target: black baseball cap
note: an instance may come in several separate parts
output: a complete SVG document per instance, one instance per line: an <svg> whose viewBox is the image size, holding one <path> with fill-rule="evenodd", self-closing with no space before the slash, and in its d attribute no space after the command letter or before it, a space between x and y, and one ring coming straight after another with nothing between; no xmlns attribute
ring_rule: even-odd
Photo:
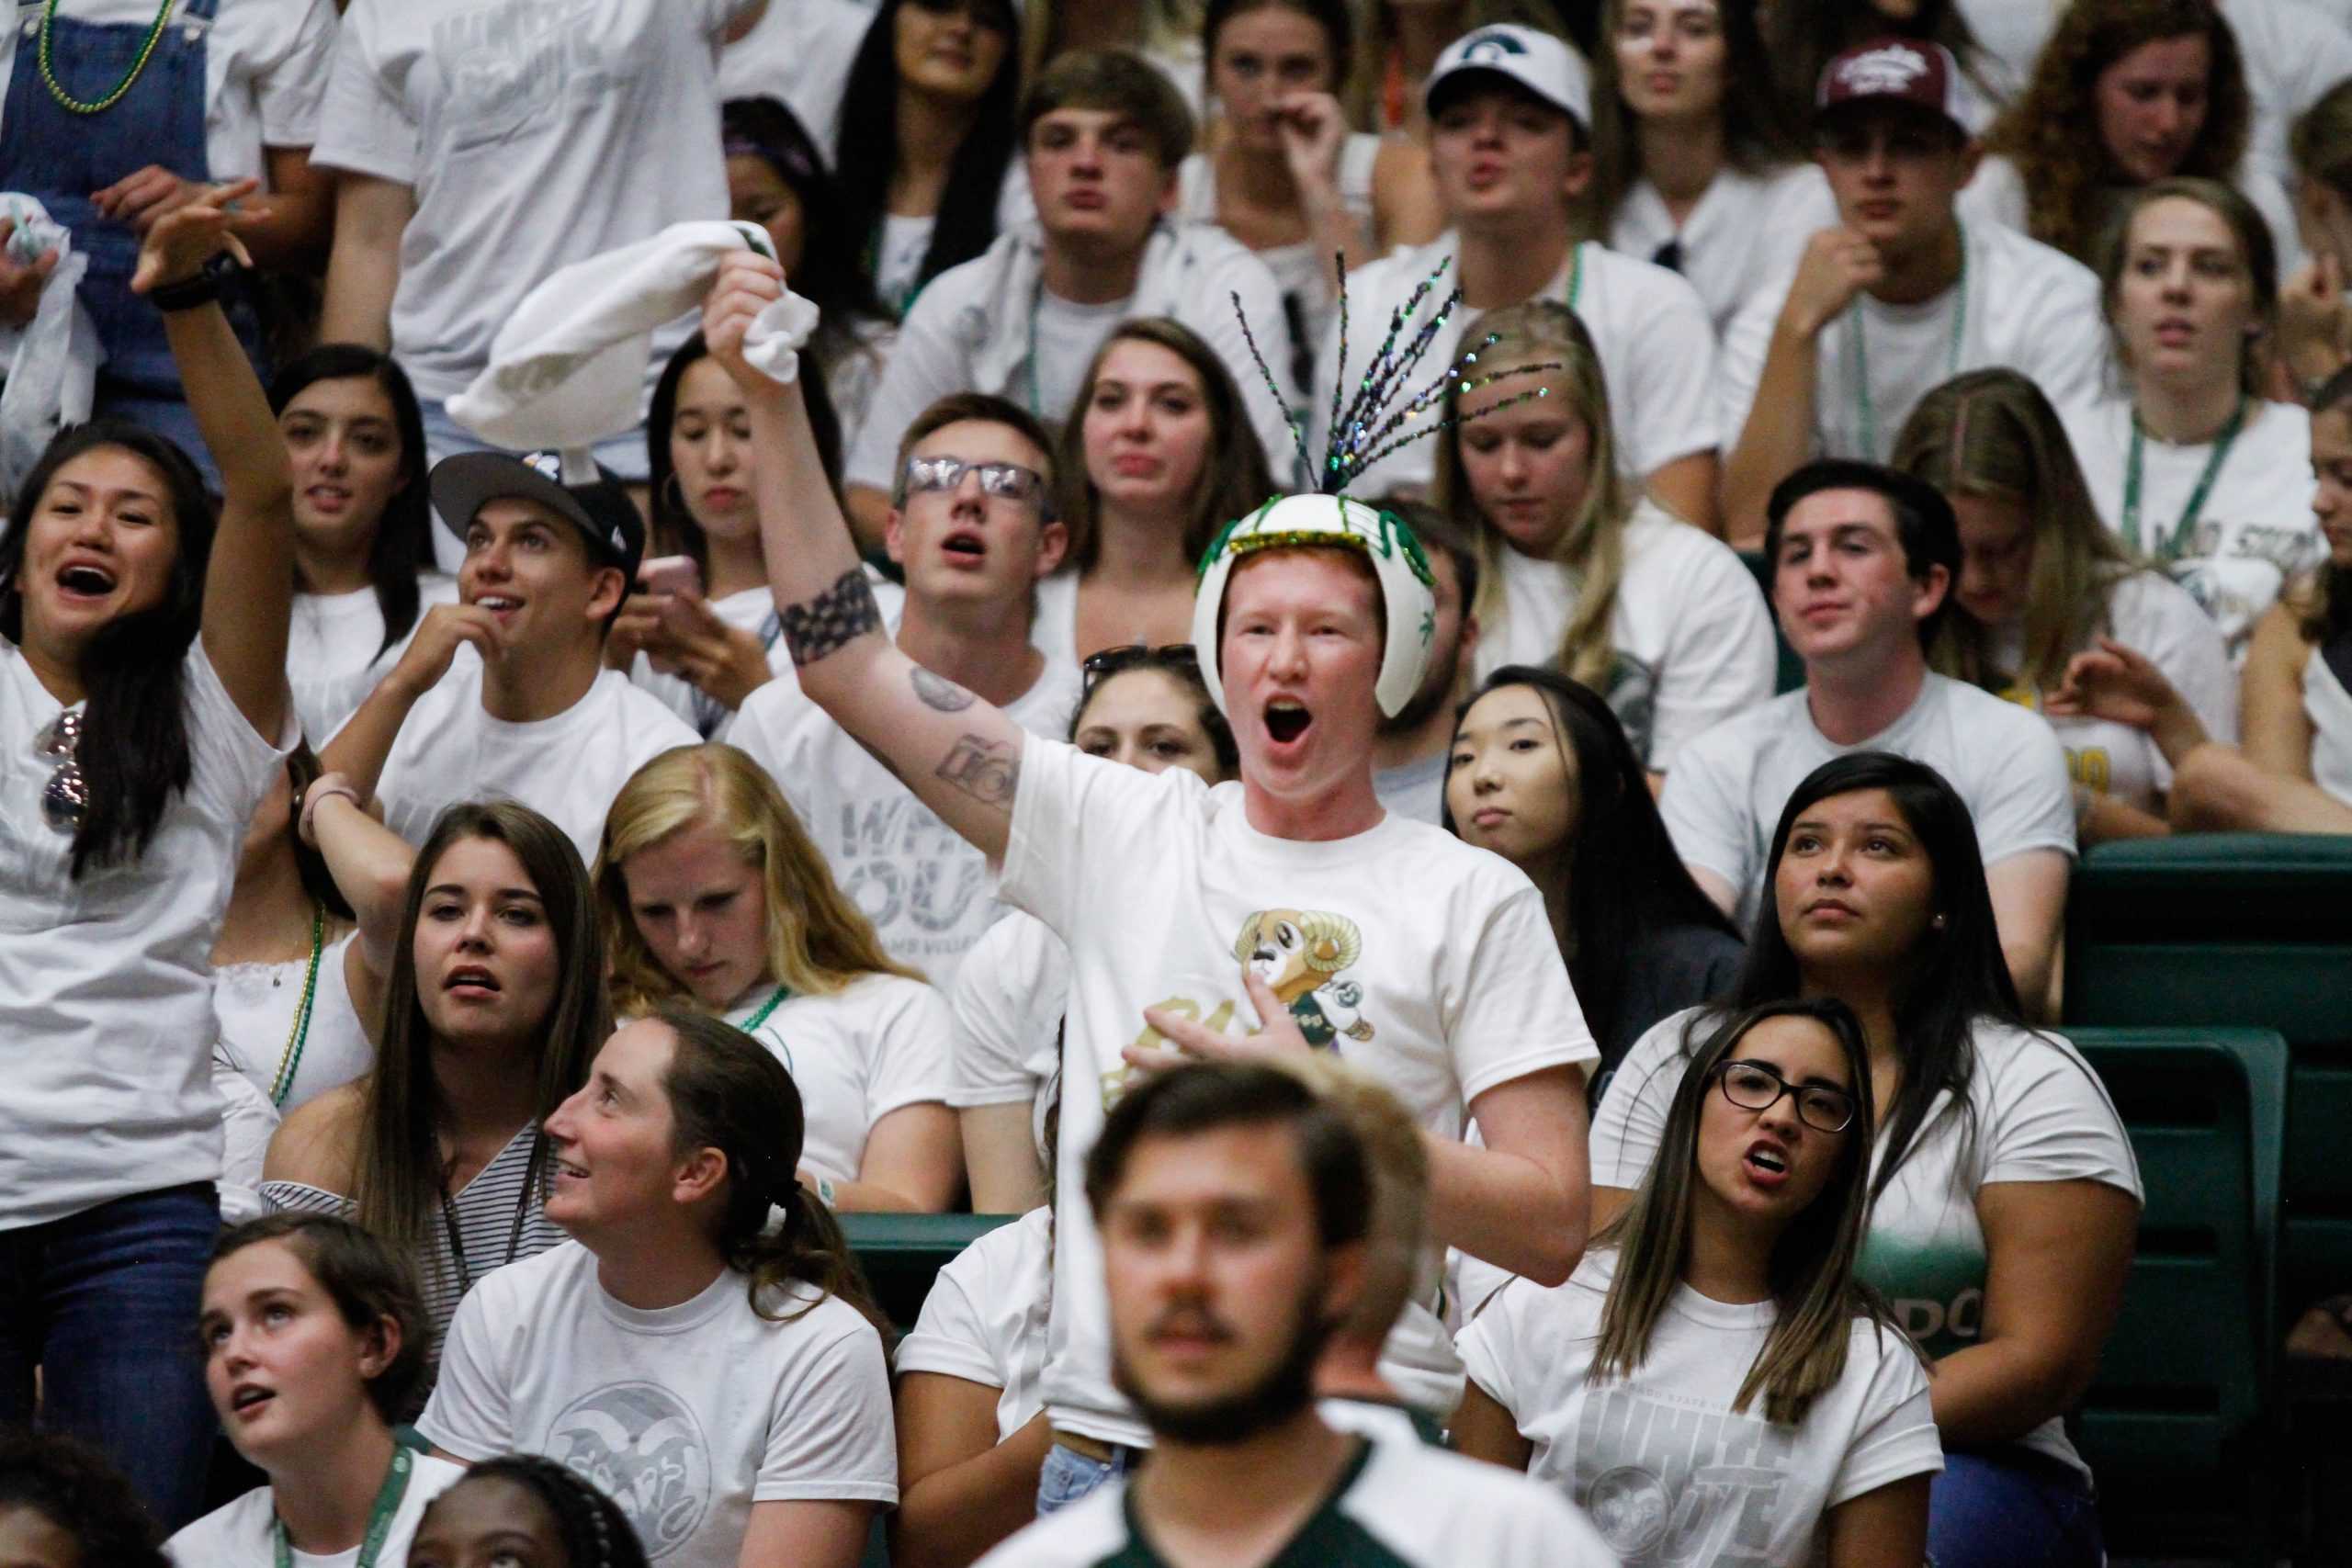
<svg viewBox="0 0 2352 1568"><path fill-rule="evenodd" d="M431 500L444 525L462 539L481 508L492 501L513 498L537 502L577 526L593 554L633 581L644 553L645 524L620 480L583 450L562 452L548 450L519 455L493 452L463 453L445 459L433 468L428 479Z"/></svg>

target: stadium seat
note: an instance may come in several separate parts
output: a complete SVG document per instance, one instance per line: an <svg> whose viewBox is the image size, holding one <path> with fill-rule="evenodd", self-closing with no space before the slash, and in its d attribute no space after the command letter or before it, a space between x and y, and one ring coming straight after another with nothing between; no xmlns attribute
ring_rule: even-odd
<svg viewBox="0 0 2352 1568"><path fill-rule="evenodd" d="M1781 632L1775 615L1774 633L1777 656L1775 694L1782 694L1798 689L1805 683L1803 662ZM1772 571L1766 557L1761 550L1743 550L1736 553L1756 581L1766 600L1770 614Z"/></svg>
<svg viewBox="0 0 2352 1568"><path fill-rule="evenodd" d="M1020 1216L1005 1215L881 1213L849 1213L839 1216L846 1237L888 1319L902 1334L913 1325L938 1270L978 1238Z"/></svg>

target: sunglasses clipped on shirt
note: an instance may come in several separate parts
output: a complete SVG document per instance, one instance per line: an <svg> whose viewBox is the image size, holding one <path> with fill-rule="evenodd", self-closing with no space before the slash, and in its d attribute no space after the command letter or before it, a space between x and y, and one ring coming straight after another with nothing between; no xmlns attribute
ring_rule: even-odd
<svg viewBox="0 0 2352 1568"><path fill-rule="evenodd" d="M1050 492L1044 477L1028 467L1007 462L971 462L956 457L917 455L908 457L900 480L900 502L909 495L929 491L955 492L967 472L978 475L983 494L1016 502L1035 505L1048 521L1054 516Z"/></svg>
<svg viewBox="0 0 2352 1568"><path fill-rule="evenodd" d="M1105 648L1087 657L1081 663L1082 690L1089 694L1102 681L1137 667L1146 667L1188 671L1197 669L1196 647L1191 642L1153 646L1132 644Z"/></svg>

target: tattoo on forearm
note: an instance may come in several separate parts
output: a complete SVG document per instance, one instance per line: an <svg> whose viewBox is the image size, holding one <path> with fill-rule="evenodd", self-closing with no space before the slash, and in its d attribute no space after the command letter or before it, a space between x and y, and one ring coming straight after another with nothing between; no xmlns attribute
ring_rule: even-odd
<svg viewBox="0 0 2352 1568"><path fill-rule="evenodd" d="M858 637L881 630L883 623L879 607L862 567L853 567L827 589L802 603L784 608L779 616L782 633L796 668L812 664L836 652Z"/></svg>
<svg viewBox="0 0 2352 1568"><path fill-rule="evenodd" d="M971 706L977 699L968 690L920 666L911 666L910 671L910 682L916 695L929 707L944 713L960 712Z"/></svg>
<svg viewBox="0 0 2352 1568"><path fill-rule="evenodd" d="M985 805L1009 811L1016 795L1018 780L1018 754L1014 742L989 739L978 735L967 734L958 738L937 770L935 776Z"/></svg>

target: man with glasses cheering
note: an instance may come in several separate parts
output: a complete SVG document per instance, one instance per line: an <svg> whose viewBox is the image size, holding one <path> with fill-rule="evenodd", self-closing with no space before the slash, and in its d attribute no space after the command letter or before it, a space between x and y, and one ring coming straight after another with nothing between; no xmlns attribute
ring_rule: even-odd
<svg viewBox="0 0 2352 1568"><path fill-rule="evenodd" d="M939 689L976 693L1033 734L1062 736L1080 691L1077 669L1051 660L1030 643L1035 583L1063 560L1068 529L1053 513L1049 439L1031 414L1003 399L966 392L936 401L915 420L901 442L885 536L888 554L903 570L907 590L895 629L896 644ZM888 953L946 988L966 950L1000 914L983 856L949 828L881 761L793 683L778 681L758 689L745 704L729 737L775 776L843 890L874 922Z"/></svg>

